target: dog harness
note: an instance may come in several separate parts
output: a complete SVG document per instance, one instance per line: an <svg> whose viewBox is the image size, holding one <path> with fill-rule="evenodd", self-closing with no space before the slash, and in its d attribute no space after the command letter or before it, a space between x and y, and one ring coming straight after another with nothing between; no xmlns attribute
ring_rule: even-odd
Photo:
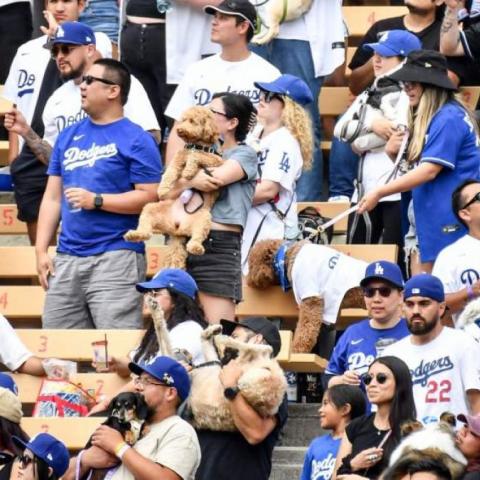
<svg viewBox="0 0 480 480"><path fill-rule="evenodd" d="M280 285L283 291L286 292L292 288L292 287L287 275L286 254L288 247L294 242L284 242L280 247L275 254L273 261L273 265L274 271L280 283Z"/></svg>
<svg viewBox="0 0 480 480"><path fill-rule="evenodd" d="M189 144L185 144L184 149L189 150L195 150L202 151L206 153L209 153L218 154L217 148L215 145L211 146L207 146L198 144L188 143Z"/></svg>

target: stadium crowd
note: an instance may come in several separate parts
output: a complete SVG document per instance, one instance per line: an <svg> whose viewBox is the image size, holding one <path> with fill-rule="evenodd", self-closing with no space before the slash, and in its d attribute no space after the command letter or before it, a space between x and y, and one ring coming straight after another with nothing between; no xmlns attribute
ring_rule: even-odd
<svg viewBox="0 0 480 480"><path fill-rule="evenodd" d="M127 0L45 0L44 26L32 36L32 15L29 0L0 0L0 78L2 99L9 103L0 132L9 141L9 172L20 221L26 223L45 300L41 327L51 329L143 329L145 304L151 309L145 332L134 350L105 358L105 371L123 378L123 387L90 405L89 416L113 416L117 399L128 397L145 423L132 442L109 422L96 427L83 451L71 453L61 437L38 431L31 439L22 426L24 411L14 376L0 371L0 480L89 479L269 479L272 469L272 453L288 420L287 382L272 415L247 401L241 348L256 348L273 360L281 350L282 339L275 319L258 316L236 319L236 307L243 299L244 274L257 267L249 254L262 239L284 241L273 257L276 280L286 292L293 280L302 284L301 301L315 297L318 315L331 312L312 286L318 279L288 267L288 247L326 239L306 232L297 203L322 201L351 203L346 240L352 244L396 244L397 263L379 259L363 266L356 290L369 315L338 333L315 393L322 396L319 429L331 432L311 439L300 475L301 480L422 479L480 479L480 141L478 112L462 102L460 87L480 85L480 0L400 0L389 4L406 6L404 15L374 22L361 40L345 74L348 34L342 14L343 5L364 5L369 1L303 0L256 2L245 0ZM192 178L179 178L164 198L190 214L214 191L209 230L199 252L185 254L186 268L163 268L147 281L145 243L128 241L125 233L136 229L144 206L159 201L158 187L164 173L184 151L219 154L221 166L200 169ZM52 376L50 365L62 360L38 358L29 351L7 319L0 314L0 362L8 371L41 377ZM219 392L234 427L204 426L194 414L195 374L212 365L218 367ZM212 147L182 141L186 110L199 105L207 111L220 142ZM348 86L356 97L334 125L323 123L318 105L323 86ZM238 350L213 361L204 346L218 323ZM326 335L334 328L325 320L313 353L325 352ZM320 140L330 131L333 136L327 167ZM279 32L273 32L274 6L281 10ZM338 266L335 254L325 263L332 272ZM333 278L346 280L353 272L345 271ZM167 341L163 343L160 322L165 322Z"/></svg>

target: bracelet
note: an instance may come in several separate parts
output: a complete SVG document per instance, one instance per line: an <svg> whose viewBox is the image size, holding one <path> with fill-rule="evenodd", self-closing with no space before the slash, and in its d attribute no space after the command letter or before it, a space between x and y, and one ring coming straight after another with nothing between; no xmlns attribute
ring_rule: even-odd
<svg viewBox="0 0 480 480"><path fill-rule="evenodd" d="M467 298L468 300L472 300L476 298L476 296L472 286L471 285L467 285L466 289L467 293Z"/></svg>
<svg viewBox="0 0 480 480"><path fill-rule="evenodd" d="M126 442L121 442L115 447L114 452L118 459L119 458L121 460L127 450L131 448Z"/></svg>

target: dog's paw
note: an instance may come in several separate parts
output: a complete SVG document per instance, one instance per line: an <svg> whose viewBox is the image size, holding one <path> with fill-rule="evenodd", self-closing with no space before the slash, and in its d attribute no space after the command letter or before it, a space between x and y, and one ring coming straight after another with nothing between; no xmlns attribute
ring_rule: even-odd
<svg viewBox="0 0 480 480"><path fill-rule="evenodd" d="M139 242L147 240L151 238L151 234L147 232L143 232L139 230L130 230L124 235L124 239L127 241L134 242Z"/></svg>
<svg viewBox="0 0 480 480"><path fill-rule="evenodd" d="M203 246L200 242L193 240L191 240L187 243L186 248L187 252L193 255L202 255L206 252Z"/></svg>
<svg viewBox="0 0 480 480"><path fill-rule="evenodd" d="M157 190L157 194L159 198L160 199L164 198L169 192L171 190L167 187L163 186L159 186Z"/></svg>
<svg viewBox="0 0 480 480"><path fill-rule="evenodd" d="M207 340L221 333L222 331L222 326L219 324L213 324L215 325L211 325L204 330L203 331L201 335L201 339Z"/></svg>

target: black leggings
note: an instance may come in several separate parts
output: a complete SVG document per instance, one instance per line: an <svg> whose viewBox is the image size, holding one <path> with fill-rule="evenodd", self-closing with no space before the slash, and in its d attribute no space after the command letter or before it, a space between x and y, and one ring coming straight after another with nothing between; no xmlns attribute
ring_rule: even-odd
<svg viewBox="0 0 480 480"><path fill-rule="evenodd" d="M398 252L397 263L405 274L404 254L403 249L404 244L403 239L401 220L401 201L385 201L379 203L369 214L371 222L371 244L383 243L384 244L396 244L398 247ZM351 232L355 213L349 216L348 227L348 235L349 243L356 244L365 244L367 240L366 237L366 227L364 218L361 214L358 218L357 226L351 239Z"/></svg>

